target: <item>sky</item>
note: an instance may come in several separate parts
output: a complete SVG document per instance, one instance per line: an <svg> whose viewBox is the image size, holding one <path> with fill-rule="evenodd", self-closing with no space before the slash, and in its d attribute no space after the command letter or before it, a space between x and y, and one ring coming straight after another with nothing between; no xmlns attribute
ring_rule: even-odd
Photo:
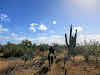
<svg viewBox="0 0 100 75"><path fill-rule="evenodd" d="M99 22L100 16L100 4L99 0L0 0L0 44L5 44L9 41L13 43L19 43L23 40L27 39L33 42L34 43L40 44L41 43L49 43L47 44L54 43L63 44L65 43L64 36L65 32L69 35L69 30L71 23L73 26L73 32L74 32L76 28L78 31L78 35L77 42L81 43L85 40L90 41L88 40L93 40L100 41L100 29L99 31L100 25L100 20ZM65 31L64 29L64 27L66 27Z"/></svg>

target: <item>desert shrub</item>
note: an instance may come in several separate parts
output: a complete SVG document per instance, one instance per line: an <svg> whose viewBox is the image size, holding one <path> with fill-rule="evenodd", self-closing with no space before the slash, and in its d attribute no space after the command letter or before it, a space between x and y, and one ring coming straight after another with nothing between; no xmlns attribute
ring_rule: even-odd
<svg viewBox="0 0 100 75"><path fill-rule="evenodd" d="M0 47L0 52L3 52L3 48L1 44Z"/></svg>
<svg viewBox="0 0 100 75"><path fill-rule="evenodd" d="M22 41L22 42L18 44L14 44L10 42L8 42L8 43L4 45L0 45L0 51L4 53L4 57L20 57L26 55L30 57L30 58L33 57L34 54L36 54L36 51L41 52L47 51L49 47L49 45L47 44L39 44L41 45L32 44L31 41L25 40ZM86 57L88 60L88 56L92 55L93 56L100 57L100 44L97 42L90 42L90 43L83 45L78 45L74 48L72 53L74 54L71 54L75 56L78 55L82 55ZM53 45L55 49L55 50L58 54L61 53L61 51L64 52L62 51L66 48L65 47L64 45L54 44Z"/></svg>
<svg viewBox="0 0 100 75"><path fill-rule="evenodd" d="M27 48L27 49L21 44L23 43L19 44L13 44L9 42L7 44L3 46L3 49L4 57L20 57L26 54L27 53L29 55L31 55L32 51L32 48Z"/></svg>
<svg viewBox="0 0 100 75"><path fill-rule="evenodd" d="M86 45L80 45L76 47L74 51L75 55L79 55L77 54L81 55L79 54L86 56L91 56L89 55L94 56L100 56L100 44L99 43L94 41L89 41L91 42L84 44Z"/></svg>
<svg viewBox="0 0 100 75"><path fill-rule="evenodd" d="M37 48L41 51L47 51L49 46L47 45L49 44L40 44Z"/></svg>
<svg viewBox="0 0 100 75"><path fill-rule="evenodd" d="M38 51L43 51L48 50L48 45L46 44L39 44L41 45L32 44L31 41L25 40L22 41L22 42L18 44L14 44L9 42L5 45L2 45L2 50L4 54L4 57L8 58L9 57L21 57L27 55L30 60L38 49Z"/></svg>

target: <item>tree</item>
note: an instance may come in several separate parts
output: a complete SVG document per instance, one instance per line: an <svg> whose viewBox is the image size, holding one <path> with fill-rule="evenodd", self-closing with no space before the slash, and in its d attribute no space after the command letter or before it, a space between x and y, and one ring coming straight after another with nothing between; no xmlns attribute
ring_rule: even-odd
<svg viewBox="0 0 100 75"><path fill-rule="evenodd" d="M33 50L32 52L32 45L31 41L27 40L23 40L22 43L25 53L24 56L25 62L29 59L30 59L30 63L31 62Z"/></svg>

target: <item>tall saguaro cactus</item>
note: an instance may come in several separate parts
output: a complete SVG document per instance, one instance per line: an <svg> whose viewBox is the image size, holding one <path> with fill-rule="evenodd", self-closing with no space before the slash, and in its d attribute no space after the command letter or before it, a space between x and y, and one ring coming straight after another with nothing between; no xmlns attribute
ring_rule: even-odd
<svg viewBox="0 0 100 75"><path fill-rule="evenodd" d="M65 32L65 37L66 47L68 51L67 54L68 54L67 58L68 60L71 55L72 57L74 53L73 49L76 47L76 43L77 33L77 28L75 34L74 33L74 37L72 33L73 29L72 31L72 26L71 24L70 29L69 42L67 39L67 34ZM65 65L66 63L65 57L66 51L64 49L64 75L69 75L67 73L67 69Z"/></svg>
<svg viewBox="0 0 100 75"><path fill-rule="evenodd" d="M77 28L75 34L73 36L72 32L73 30L72 29L72 25L70 26L70 30L69 43L67 39L67 34L65 32L65 39L66 45L68 49L68 55L69 57L72 56L74 51L73 50L76 46L77 33Z"/></svg>

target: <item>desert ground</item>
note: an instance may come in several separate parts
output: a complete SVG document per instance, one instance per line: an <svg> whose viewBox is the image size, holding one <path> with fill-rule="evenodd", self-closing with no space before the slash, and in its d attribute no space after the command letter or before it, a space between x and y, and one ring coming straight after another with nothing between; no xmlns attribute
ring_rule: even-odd
<svg viewBox="0 0 100 75"><path fill-rule="evenodd" d="M56 56L56 57L55 61L49 69L48 65L47 54L48 52L43 53L46 55L44 56L38 56L38 55L34 57L31 61L29 60L25 63L23 62L25 61L20 58L12 58L14 57L10 58L6 59L7 58L0 58L0 75L65 75L64 72L64 56L62 51L62 53L58 53ZM92 60L89 64L89 62L81 61L79 58L78 60L79 56L77 56L75 60L74 58L74 63L71 59L66 61L65 67L67 71L66 70L66 75L100 75L100 67L99 65L100 63L97 64L92 62ZM40 63L41 63L39 67L38 64Z"/></svg>

